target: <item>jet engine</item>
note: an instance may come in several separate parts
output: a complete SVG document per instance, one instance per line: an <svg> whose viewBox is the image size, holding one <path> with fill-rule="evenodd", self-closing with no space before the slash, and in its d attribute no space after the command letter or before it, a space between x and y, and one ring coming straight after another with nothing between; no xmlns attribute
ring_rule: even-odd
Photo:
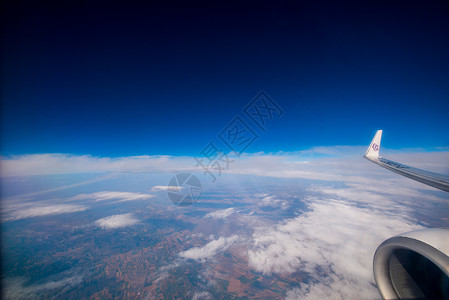
<svg viewBox="0 0 449 300"><path fill-rule="evenodd" d="M375 280L381 295L385 299L449 299L449 228L435 228L408 232L393 237L385 241L378 247L374 256L374 260L373 267Z"/></svg>

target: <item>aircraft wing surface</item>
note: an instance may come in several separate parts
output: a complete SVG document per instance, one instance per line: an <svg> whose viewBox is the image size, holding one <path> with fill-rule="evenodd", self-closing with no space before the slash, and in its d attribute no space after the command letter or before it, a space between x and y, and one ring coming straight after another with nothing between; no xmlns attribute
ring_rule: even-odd
<svg viewBox="0 0 449 300"><path fill-rule="evenodd" d="M381 138L382 134L382 130L378 130L364 156L365 158L378 165L401 175L420 182L444 191L449 192L449 177L441 174L435 173L420 169L412 167L396 162L384 158L379 155Z"/></svg>

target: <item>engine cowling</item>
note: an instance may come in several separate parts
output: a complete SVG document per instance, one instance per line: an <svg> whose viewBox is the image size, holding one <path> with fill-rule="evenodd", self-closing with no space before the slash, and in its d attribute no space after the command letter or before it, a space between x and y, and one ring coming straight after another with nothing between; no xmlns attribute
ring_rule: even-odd
<svg viewBox="0 0 449 300"><path fill-rule="evenodd" d="M374 256L374 264L373 262L374 275L378 288L383 299L449 299L449 228L435 228L408 232L393 237L385 241L378 247Z"/></svg>

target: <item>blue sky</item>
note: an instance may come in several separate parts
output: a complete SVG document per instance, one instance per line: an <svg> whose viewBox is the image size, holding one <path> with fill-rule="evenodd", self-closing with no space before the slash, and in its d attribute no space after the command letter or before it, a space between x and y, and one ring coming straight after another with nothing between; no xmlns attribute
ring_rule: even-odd
<svg viewBox="0 0 449 300"><path fill-rule="evenodd" d="M430 147L449 147L449 56L449 24L447 3L412 3L408 1L390 2L330 4L306 2L297 3L231 2L224 4L145 4L119 1L106 4L98 2L35 4L18 1L6 7L2 60L2 155L37 153L91 154L97 156L158 155L195 155L225 127L261 90L265 90L284 111L283 117L270 123L265 133L255 130L261 137L248 148L248 152L269 152L302 150L315 146L352 145L367 145L377 129L383 129L385 142L389 148Z"/></svg>

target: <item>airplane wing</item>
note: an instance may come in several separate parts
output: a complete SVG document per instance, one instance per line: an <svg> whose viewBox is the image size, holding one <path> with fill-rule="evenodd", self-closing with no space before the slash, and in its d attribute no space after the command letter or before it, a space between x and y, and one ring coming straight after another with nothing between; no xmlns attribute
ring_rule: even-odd
<svg viewBox="0 0 449 300"><path fill-rule="evenodd" d="M377 248L373 260L373 272L376 283L382 298L387 300L400 299L449 299L449 228L427 228L397 235L386 240ZM364 156L368 160L396 173L447 192L449 192L449 177L439 174L415 168L383 158L379 155L382 130L378 130Z"/></svg>
<svg viewBox="0 0 449 300"><path fill-rule="evenodd" d="M449 177L444 175L427 171L412 167L396 162L384 158L379 155L380 151L380 145L382 134L382 130L378 130L364 156L364 157L374 163L378 164L378 165L396 173L444 191L449 192Z"/></svg>

